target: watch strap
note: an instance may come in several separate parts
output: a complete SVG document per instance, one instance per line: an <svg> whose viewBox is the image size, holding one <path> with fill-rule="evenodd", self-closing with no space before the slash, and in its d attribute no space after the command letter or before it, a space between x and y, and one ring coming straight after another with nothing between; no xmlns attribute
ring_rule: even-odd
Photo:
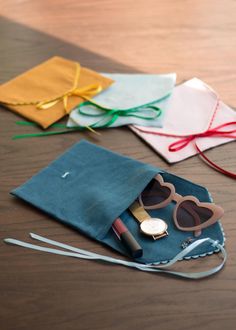
<svg viewBox="0 0 236 330"><path fill-rule="evenodd" d="M134 217L141 223L145 220L152 218L150 216L140 204L136 201L130 205L129 209Z"/></svg>

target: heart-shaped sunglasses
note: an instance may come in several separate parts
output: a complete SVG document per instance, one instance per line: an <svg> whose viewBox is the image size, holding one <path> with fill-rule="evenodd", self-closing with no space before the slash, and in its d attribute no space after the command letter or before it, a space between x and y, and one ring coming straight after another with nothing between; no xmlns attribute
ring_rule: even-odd
<svg viewBox="0 0 236 330"><path fill-rule="evenodd" d="M179 230L186 231L194 231L195 237L201 235L201 230L213 224L223 216L224 210L219 206L213 203L201 202L195 197L191 195L189 196L182 196L175 192L175 188L173 184L165 182L159 173L146 187L140 195L139 200L140 205L146 210L157 209L167 206L170 202L175 201L176 203L173 214L173 219L176 226Z"/></svg>

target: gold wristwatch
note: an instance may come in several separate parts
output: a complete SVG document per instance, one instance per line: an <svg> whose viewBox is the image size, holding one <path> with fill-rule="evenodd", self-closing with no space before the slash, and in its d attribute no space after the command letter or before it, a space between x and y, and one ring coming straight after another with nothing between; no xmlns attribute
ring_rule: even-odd
<svg viewBox="0 0 236 330"><path fill-rule="evenodd" d="M154 240L155 240L159 239L168 235L166 222L161 219L157 218L152 218L145 210L136 200L129 208L132 214L135 218L140 224L140 228L141 232L149 236L152 236Z"/></svg>

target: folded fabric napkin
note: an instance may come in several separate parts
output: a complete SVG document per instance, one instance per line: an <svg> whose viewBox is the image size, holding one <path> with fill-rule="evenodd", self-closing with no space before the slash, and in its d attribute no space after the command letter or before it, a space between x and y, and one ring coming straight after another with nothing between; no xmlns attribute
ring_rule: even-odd
<svg viewBox="0 0 236 330"><path fill-rule="evenodd" d="M88 102L78 107L71 112L67 125L68 127L79 126L104 127L114 127L132 124L161 127L166 107L170 96L175 85L176 77L175 73L159 75L143 74L114 74L102 73L105 77L116 82L107 90L93 98L94 105Z"/></svg>
<svg viewBox="0 0 236 330"><path fill-rule="evenodd" d="M170 163L178 162L205 150L234 140L236 131L231 129L236 123L236 112L221 101L216 93L207 84L196 78L194 78L174 88L173 93L169 101L163 124L164 128L159 128L135 126L130 126L131 129L146 142L166 160Z"/></svg>
<svg viewBox="0 0 236 330"><path fill-rule="evenodd" d="M95 95L111 85L113 81L89 69L80 66L78 62L71 61L60 57L54 57L48 60L8 82L0 85L0 104L2 104L11 110L25 117L30 120L35 122L44 128L46 128L63 117L73 109L77 105Z"/></svg>
<svg viewBox="0 0 236 330"><path fill-rule="evenodd" d="M62 155L25 183L11 192L17 196L54 217L63 223L69 225L94 239L111 247L124 255L128 255L123 243L117 238L111 228L113 222L119 216L142 247L144 252L142 257L137 260L142 263L165 262L173 258L182 251L182 244L192 233L179 230L175 227L173 219L174 201L164 208L150 211L151 216L164 219L168 224L169 236L156 241L142 234L138 223L127 209L157 173L161 174L165 182L171 183L175 186L176 192L182 195L193 195L203 202L211 202L211 198L206 188L200 186L150 165L115 153L85 141L81 141L73 146ZM209 237L223 245L224 239L221 224L217 222L211 226L203 230L200 239ZM216 246L207 244L199 246L196 250L190 252L187 257L211 254L217 250Z"/></svg>

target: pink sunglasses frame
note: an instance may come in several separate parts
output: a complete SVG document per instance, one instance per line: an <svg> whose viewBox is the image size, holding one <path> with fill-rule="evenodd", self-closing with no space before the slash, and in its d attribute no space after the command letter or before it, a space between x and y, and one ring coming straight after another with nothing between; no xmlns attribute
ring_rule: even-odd
<svg viewBox="0 0 236 330"><path fill-rule="evenodd" d="M168 198L162 202L155 204L151 206L145 206L142 200L142 192L139 196L139 202L142 207L147 210L159 209L164 207L168 205L171 201L175 201L176 203L173 214L173 218L175 225L179 230L186 231L193 231L196 238L201 235L201 230L213 224L219 220L224 214L224 210L219 206L213 203L205 202L200 202L196 197L191 195L187 196L183 196L177 193L176 193L174 185L170 183L165 182L159 173L154 179L158 181L161 186L169 188L170 194ZM180 226L177 219L177 211L180 204L185 201L190 201L194 202L197 206L206 208L212 211L212 216L208 220L203 223L201 223L199 216L193 209L189 208L187 211L192 214L197 224L196 226L192 227L188 227L188 228Z"/></svg>

